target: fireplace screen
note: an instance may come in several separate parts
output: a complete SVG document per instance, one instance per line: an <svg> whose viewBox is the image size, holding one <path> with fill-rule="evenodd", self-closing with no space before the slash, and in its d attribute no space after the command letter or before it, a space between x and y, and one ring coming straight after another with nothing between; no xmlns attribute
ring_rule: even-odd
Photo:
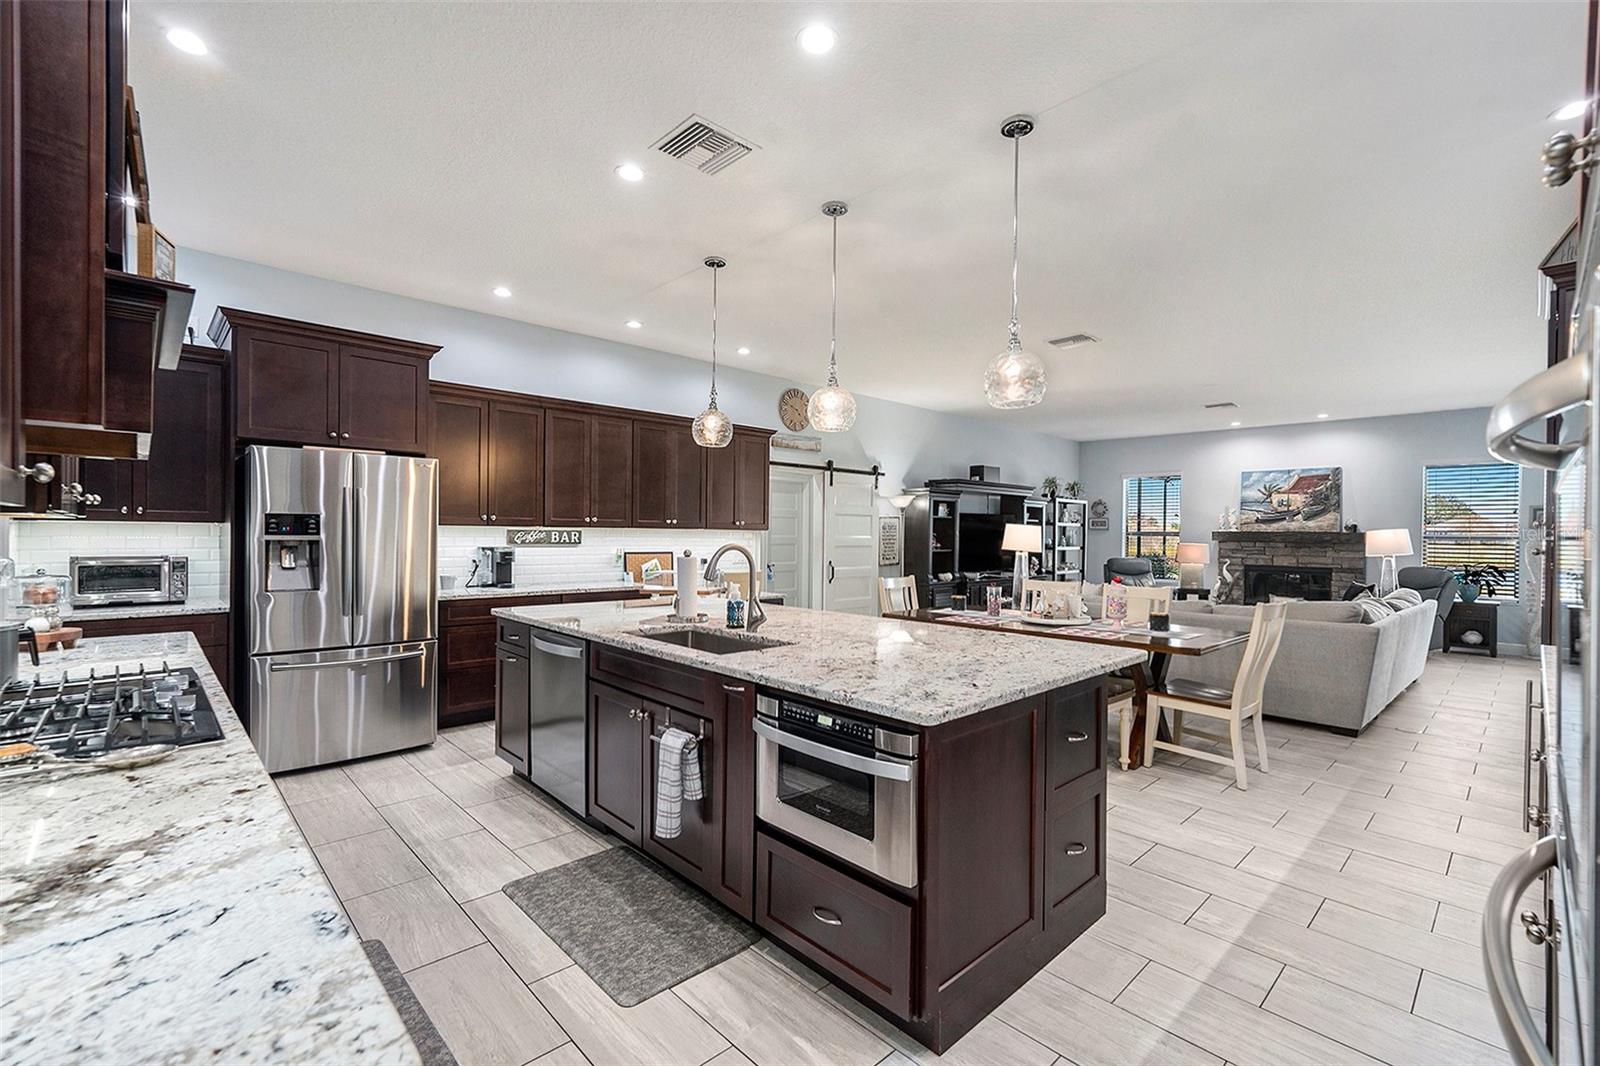
<svg viewBox="0 0 1600 1066"><path fill-rule="evenodd" d="M1269 601L1274 596L1308 600L1327 600L1331 598L1332 568L1257 566L1246 565L1243 576L1244 602L1248 605Z"/></svg>

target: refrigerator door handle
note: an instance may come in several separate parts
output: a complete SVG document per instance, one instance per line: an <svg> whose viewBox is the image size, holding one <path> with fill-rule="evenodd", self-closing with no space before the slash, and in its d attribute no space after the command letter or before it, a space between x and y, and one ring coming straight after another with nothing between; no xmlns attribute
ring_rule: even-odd
<svg viewBox="0 0 1600 1066"><path fill-rule="evenodd" d="M1502 1032L1506 1038L1511 1060L1519 1066L1552 1066L1554 1061L1522 994L1514 966L1511 942L1513 928L1522 925L1517 913L1518 903L1526 889L1557 864L1557 839L1547 835L1525 850L1504 867L1494 881L1484 907L1482 930L1482 952L1490 999Z"/></svg>
<svg viewBox="0 0 1600 1066"><path fill-rule="evenodd" d="M422 649L365 658L299 663L271 663L268 669L272 672L336 668L352 668L422 658L426 652Z"/></svg>
<svg viewBox="0 0 1600 1066"><path fill-rule="evenodd" d="M363 613L364 607L362 593L364 577L361 571L361 517L365 510L366 500L364 488L357 486L350 489L353 502L351 517L352 526L347 534L352 545L351 558L352 614L359 615Z"/></svg>
<svg viewBox="0 0 1600 1066"><path fill-rule="evenodd" d="M342 613L346 616L354 615L353 539L351 529L353 518L353 510L352 503L353 489L347 486L342 493L341 502L342 519L340 529L341 596L343 607Z"/></svg>

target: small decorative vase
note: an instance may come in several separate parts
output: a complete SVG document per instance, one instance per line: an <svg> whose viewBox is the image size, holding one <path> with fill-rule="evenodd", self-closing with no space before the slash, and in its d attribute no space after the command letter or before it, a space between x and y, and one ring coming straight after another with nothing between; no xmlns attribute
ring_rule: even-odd
<svg viewBox="0 0 1600 1066"><path fill-rule="evenodd" d="M1469 603L1474 603L1480 594L1480 590L1478 586L1458 582L1458 597L1462 602Z"/></svg>

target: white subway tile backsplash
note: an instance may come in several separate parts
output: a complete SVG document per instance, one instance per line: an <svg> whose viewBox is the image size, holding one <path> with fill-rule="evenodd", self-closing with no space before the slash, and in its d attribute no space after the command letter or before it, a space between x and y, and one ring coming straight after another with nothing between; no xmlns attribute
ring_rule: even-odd
<svg viewBox="0 0 1600 1066"><path fill-rule="evenodd" d="M692 549L702 560L721 545L731 542L744 545L761 564L761 535L756 532L704 530L584 529L582 545L553 547L516 547L514 578L518 583L540 583L571 580L576 583L620 581L624 576L622 556L623 551L669 551L675 554ZM505 530L497 527L440 526L438 541L438 571L441 576L456 577L458 585L465 582L471 570L476 547L505 546ZM744 564L736 557L728 566L735 570Z"/></svg>
<svg viewBox="0 0 1600 1066"><path fill-rule="evenodd" d="M17 520L11 522L11 551L19 572L27 575L41 568L51 573L66 574L71 556L160 555L181 555L189 558L190 598L227 599L229 527L226 523L158 523Z"/></svg>

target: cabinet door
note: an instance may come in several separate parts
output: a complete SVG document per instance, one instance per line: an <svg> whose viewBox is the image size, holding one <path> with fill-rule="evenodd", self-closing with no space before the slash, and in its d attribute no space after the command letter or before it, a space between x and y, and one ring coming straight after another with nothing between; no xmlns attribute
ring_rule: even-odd
<svg viewBox="0 0 1600 1066"><path fill-rule="evenodd" d="M530 731L530 674L527 656L519 650L503 648L497 648L495 671L496 711L495 720L496 754L525 775L528 771Z"/></svg>
<svg viewBox="0 0 1600 1066"><path fill-rule="evenodd" d="M590 511L594 525L624 527L631 524L633 480L633 420L596 415L592 419Z"/></svg>
<svg viewBox="0 0 1600 1066"><path fill-rule="evenodd" d="M768 524L769 466L769 443L766 434L736 434L730 448L734 453L735 505L735 525L742 529L766 529Z"/></svg>
<svg viewBox="0 0 1600 1066"><path fill-rule="evenodd" d="M705 504L704 527L714 529L734 529L739 516L737 510L736 446L740 436L736 434L732 443L724 448L705 449Z"/></svg>
<svg viewBox="0 0 1600 1066"><path fill-rule="evenodd" d="M587 525L592 514L589 497L591 456L590 416L564 411L547 411L545 417L544 482L545 490L544 505L545 521L550 525L573 526Z"/></svg>
<svg viewBox="0 0 1600 1066"><path fill-rule="evenodd" d="M634 425L633 501L633 525L640 527L659 527L671 525L673 507L676 497L675 473L677 457L673 441L674 430L668 424L638 421Z"/></svg>
<svg viewBox="0 0 1600 1066"><path fill-rule="evenodd" d="M544 415L542 408L494 401L490 405L488 468L490 522L505 525L541 525L545 522L543 469Z"/></svg>
<svg viewBox="0 0 1600 1066"><path fill-rule="evenodd" d="M436 392L431 398L432 435L431 453L439 462L439 524L474 525L487 521L489 511L487 493L487 469L489 446L487 401Z"/></svg>
<svg viewBox="0 0 1600 1066"><path fill-rule="evenodd" d="M242 440L323 445L338 439L339 401L339 346L333 341L276 331L243 328L234 330L235 390L235 433Z"/></svg>
<svg viewBox="0 0 1600 1066"><path fill-rule="evenodd" d="M644 727L641 713L645 701L604 685L591 682L589 688L588 733L588 803L590 816L636 847L641 844L643 820L643 767Z"/></svg>
<svg viewBox="0 0 1600 1066"><path fill-rule="evenodd" d="M660 704L645 704L647 709L643 801L645 828L642 850L704 889L713 893L721 882L722 827L721 809L725 799L720 786L723 739L713 717L674 709L670 711ZM671 838L659 837L655 814L660 748L650 737L666 730L668 723L693 734L704 733L696 748L705 792L700 800L682 800L679 834Z"/></svg>
<svg viewBox="0 0 1600 1066"><path fill-rule="evenodd" d="M99 495L102 501L96 506L84 506L83 513L86 518L97 520L125 520L135 518L134 479L135 468L145 465L132 460L86 459L79 460L77 478L86 493Z"/></svg>
<svg viewBox="0 0 1600 1066"><path fill-rule="evenodd" d="M671 502L673 525L688 528L702 528L705 524L705 475L708 449L702 448L693 440L687 423L673 428L672 440L676 458L672 484L674 496Z"/></svg>
<svg viewBox="0 0 1600 1066"><path fill-rule="evenodd" d="M483 719L495 705L496 657L496 626L493 617L480 622L442 626L439 631L439 692L437 713L440 727Z"/></svg>
<svg viewBox="0 0 1600 1066"><path fill-rule="evenodd" d="M219 363L183 358L176 369L156 371L154 422L149 457L144 466L144 492L135 501L136 514L147 521L222 522L225 516L225 470L228 446L224 427L224 367Z"/></svg>
<svg viewBox="0 0 1600 1066"><path fill-rule="evenodd" d="M11 474L24 463L20 370L21 362L18 321L21 295L20 278L20 157L19 86L16 77L0 77L0 508L25 506L28 482ZM18 4L0 5L0 67L15 71L20 60L19 17Z"/></svg>
<svg viewBox="0 0 1600 1066"><path fill-rule="evenodd" d="M427 361L389 351L346 344L339 346L339 441L344 446L420 454L427 452L428 373Z"/></svg>

